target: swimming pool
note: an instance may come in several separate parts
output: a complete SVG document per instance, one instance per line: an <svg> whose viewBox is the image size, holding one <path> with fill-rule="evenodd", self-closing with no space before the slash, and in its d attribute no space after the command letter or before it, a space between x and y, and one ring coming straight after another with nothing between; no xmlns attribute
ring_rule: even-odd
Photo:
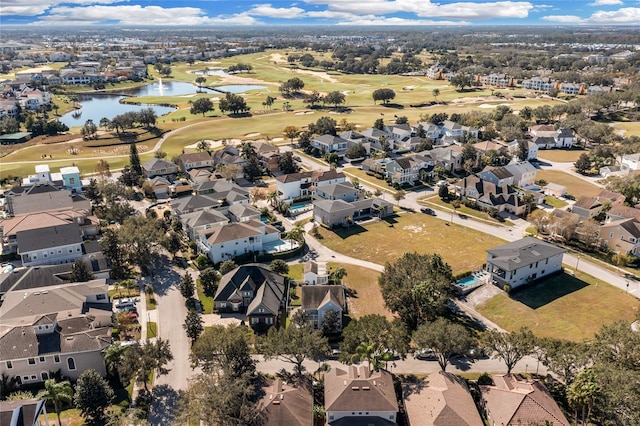
<svg viewBox="0 0 640 426"><path fill-rule="evenodd" d="M291 205L290 207L290 211L294 211L306 208L309 204L299 204L297 205Z"/></svg>
<svg viewBox="0 0 640 426"><path fill-rule="evenodd" d="M482 282L472 275L469 276L461 279L456 282L457 285L463 287L468 287L476 285L481 283Z"/></svg>

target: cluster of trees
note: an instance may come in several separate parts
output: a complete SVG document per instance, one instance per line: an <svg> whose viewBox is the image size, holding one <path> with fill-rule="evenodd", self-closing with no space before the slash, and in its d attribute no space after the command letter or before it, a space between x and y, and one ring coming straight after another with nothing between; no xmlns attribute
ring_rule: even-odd
<svg viewBox="0 0 640 426"><path fill-rule="evenodd" d="M304 81L297 77L294 77L281 84L279 89L285 97L287 96L291 96L299 94L304 87Z"/></svg>
<svg viewBox="0 0 640 426"><path fill-rule="evenodd" d="M382 89L377 89L373 91L372 95L374 102L381 101L385 104L386 104L391 100L395 99L396 94L394 90L389 88L380 88Z"/></svg>
<svg viewBox="0 0 640 426"><path fill-rule="evenodd" d="M242 96L229 92L227 92L223 98L219 102L218 107L223 114L228 112L232 115L242 114L250 111L250 106L247 105L246 101ZM204 97L196 100L191 104L190 113L193 114L200 114L204 117L206 113L215 110L215 107L210 98Z"/></svg>
<svg viewBox="0 0 640 426"><path fill-rule="evenodd" d="M131 111L118 115L117 115L110 120L101 118L100 125L116 131L117 135L118 134L134 127L139 126L146 128L151 128L155 126L157 120L157 116L155 112L152 108L146 108L139 111Z"/></svg>
<svg viewBox="0 0 640 426"><path fill-rule="evenodd" d="M252 65L243 63L236 63L238 64L232 65L227 69L228 74L229 73L238 73L249 72L253 70L253 69Z"/></svg>

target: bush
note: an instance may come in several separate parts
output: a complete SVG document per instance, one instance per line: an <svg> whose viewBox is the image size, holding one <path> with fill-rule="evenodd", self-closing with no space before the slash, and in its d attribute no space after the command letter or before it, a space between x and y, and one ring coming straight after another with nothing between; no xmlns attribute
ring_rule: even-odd
<svg viewBox="0 0 640 426"><path fill-rule="evenodd" d="M494 385L494 383L491 377L488 373L484 372L483 374L478 377L477 382L478 385Z"/></svg>
<svg viewBox="0 0 640 426"><path fill-rule="evenodd" d="M472 271L464 271L454 276L454 280L456 281L462 279L471 275L472 273Z"/></svg>
<svg viewBox="0 0 640 426"><path fill-rule="evenodd" d="M195 260L196 267L200 270L206 269L208 267L212 266L207 256L203 254L200 254Z"/></svg>
<svg viewBox="0 0 640 426"><path fill-rule="evenodd" d="M502 288L506 293L510 293L511 289L512 289L510 285L508 284L504 284Z"/></svg>

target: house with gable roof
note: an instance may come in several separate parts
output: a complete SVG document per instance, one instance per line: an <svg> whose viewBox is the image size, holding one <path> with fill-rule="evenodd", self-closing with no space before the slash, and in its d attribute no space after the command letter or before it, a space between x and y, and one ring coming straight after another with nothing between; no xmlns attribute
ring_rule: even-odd
<svg viewBox="0 0 640 426"><path fill-rule="evenodd" d="M0 424L14 426L49 426L48 416L46 408L46 399L19 399L21 400L4 401L0 401ZM44 424L40 420L41 416L44 420Z"/></svg>
<svg viewBox="0 0 640 426"><path fill-rule="evenodd" d="M338 367L332 369L325 374L325 385L324 389L326 421L329 426L344 426L358 424L365 425L369 424L393 426L397 424L398 404L393 383L393 376L387 370L372 371L366 366L349 365L346 369Z"/></svg>
<svg viewBox="0 0 640 426"><path fill-rule="evenodd" d="M206 150L201 152L197 152L187 153L180 155L180 166L184 172L188 172L193 169L203 168L211 171L214 167L214 163L213 159L210 154Z"/></svg>
<svg viewBox="0 0 640 426"><path fill-rule="evenodd" d="M312 285L324 285L328 284L329 280L329 276L326 263L324 262L317 262L314 260L309 260L304 264L303 275L304 283Z"/></svg>
<svg viewBox="0 0 640 426"><path fill-rule="evenodd" d="M410 426L483 426L484 424L477 409L468 387L464 381L453 374L440 371L429 375L416 383L409 383L403 384L403 396L405 409Z"/></svg>
<svg viewBox="0 0 640 426"><path fill-rule="evenodd" d="M526 380L515 375L493 375L494 385L490 386L486 385L480 386L482 398L480 402L490 424L498 425L511 426L537 424L552 424L558 426L567 426L571 425L545 386L537 379Z"/></svg>
<svg viewBox="0 0 640 426"><path fill-rule="evenodd" d="M260 426L264 425L279 426L306 426L313 423L313 401L312 390L304 384L295 385L291 383L285 383L280 378L273 380L269 379L265 379L262 388L264 397L257 404L259 413L258 418L251 426Z"/></svg>
<svg viewBox="0 0 640 426"><path fill-rule="evenodd" d="M206 255L214 264L240 256L250 254L260 253L264 251L267 246L280 240L280 231L271 225L266 224L258 220L249 220L242 222L233 222L223 225L219 225L204 229L199 231L198 239L196 241L199 252Z"/></svg>
<svg viewBox="0 0 640 426"><path fill-rule="evenodd" d="M337 332L342 330L342 323L343 313L346 308L345 288L341 285L303 285L301 288L301 309L314 329L322 329L323 323L327 312L333 311L338 315L339 321Z"/></svg>
<svg viewBox="0 0 640 426"><path fill-rule="evenodd" d="M144 176L151 179L157 176L163 177L171 181L175 178L179 170L179 166L173 163L173 162L162 159L157 158L153 158L146 161L141 165L143 170Z"/></svg>
<svg viewBox="0 0 640 426"><path fill-rule="evenodd" d="M537 173L537 169L528 161L522 161L524 162L513 163L509 164L503 167L513 176L513 184L519 187L523 187L533 185L535 181Z"/></svg>
<svg viewBox="0 0 640 426"><path fill-rule="evenodd" d="M618 254L632 254L636 256L640 255L640 219L632 217L609 222L601 226L599 234L601 245Z"/></svg>
<svg viewBox="0 0 640 426"><path fill-rule="evenodd" d="M255 328L264 328L275 324L281 311L284 307L285 297L285 278L259 264L247 264L238 267L223 276L214 297L214 308L220 312L237 312L246 313L251 326Z"/></svg>

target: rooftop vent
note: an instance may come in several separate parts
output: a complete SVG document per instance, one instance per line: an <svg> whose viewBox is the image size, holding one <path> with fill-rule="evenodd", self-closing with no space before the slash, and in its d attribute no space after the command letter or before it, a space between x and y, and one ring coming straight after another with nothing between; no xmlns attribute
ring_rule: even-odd
<svg viewBox="0 0 640 426"><path fill-rule="evenodd" d="M352 390L357 391L361 390L360 389L358 386L354 386L353 385Z"/></svg>
<svg viewBox="0 0 640 426"><path fill-rule="evenodd" d="M280 405L280 401L279 400L275 400L271 403L274 405Z"/></svg>
<svg viewBox="0 0 640 426"><path fill-rule="evenodd" d="M363 385L362 390L370 390L370 387L368 386L364 386Z"/></svg>

